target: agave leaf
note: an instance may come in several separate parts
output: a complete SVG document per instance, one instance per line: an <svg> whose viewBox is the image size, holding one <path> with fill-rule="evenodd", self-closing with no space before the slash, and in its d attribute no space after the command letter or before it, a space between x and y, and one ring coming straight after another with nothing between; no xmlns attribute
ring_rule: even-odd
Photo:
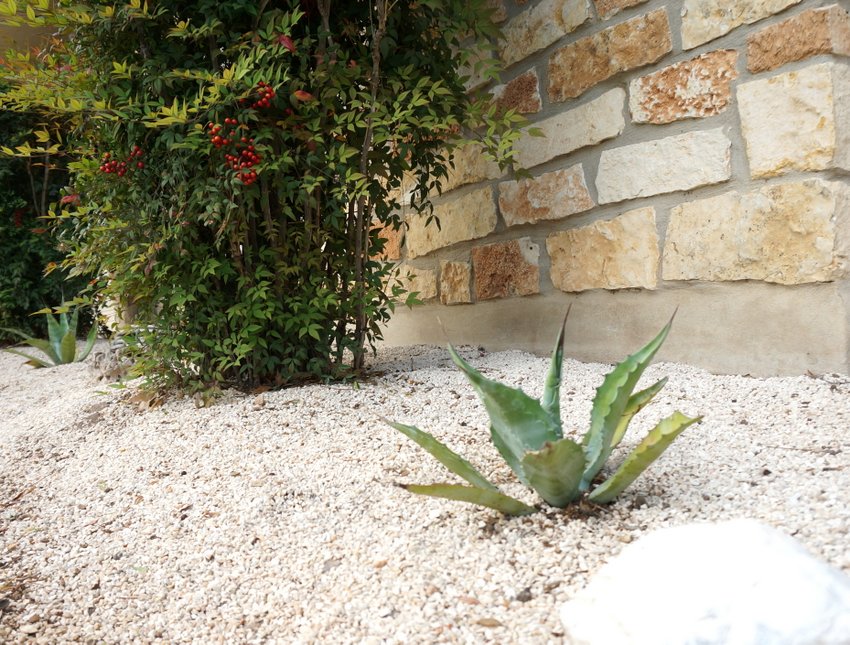
<svg viewBox="0 0 850 645"><path fill-rule="evenodd" d="M623 414L611 440L611 445L612 449L619 445L627 430L629 423L636 414L652 401L655 395L666 385L668 378L664 377L651 386L632 395L629 399Z"/></svg>
<svg viewBox="0 0 850 645"><path fill-rule="evenodd" d="M585 466L585 455L581 446L568 438L565 438L553 443L548 443L539 451L526 453L522 460L522 467L528 478L531 486L546 502L552 506L563 508L579 496L579 488Z"/></svg>
<svg viewBox="0 0 850 645"><path fill-rule="evenodd" d="M82 352L77 359L79 361L85 360L92 350L94 345L97 338L97 322L93 320L93 324L87 337L86 344Z"/></svg>
<svg viewBox="0 0 850 645"><path fill-rule="evenodd" d="M553 352L549 371L546 378L541 403L542 408L551 416L558 429L558 438L563 437L560 413L560 403L559 399L564 348L564 331L571 307L567 309Z"/></svg>
<svg viewBox="0 0 850 645"><path fill-rule="evenodd" d="M505 461L523 484L530 487L530 484L522 468L521 459L524 452L519 454L512 452L502 439L500 434L495 431L491 424L490 429L491 440L498 451Z"/></svg>
<svg viewBox="0 0 850 645"><path fill-rule="evenodd" d="M76 337L74 331L69 329L63 337L60 346L60 362L63 364L73 363L76 353Z"/></svg>
<svg viewBox="0 0 850 645"><path fill-rule="evenodd" d="M456 365L463 371L483 402L491 420L491 435L499 437L493 441L511 467L522 478L519 463L525 452L541 449L546 442L557 441L560 437L560 429L537 401L518 389L514 389L484 377L461 358L450 344L449 352ZM504 456L507 452L511 457Z"/></svg>
<svg viewBox="0 0 850 645"><path fill-rule="evenodd" d="M48 313L46 316L48 331L48 341L53 349L53 353L56 357L56 363L59 364L59 357L61 353L61 342L65 332L62 329L61 324L52 314Z"/></svg>
<svg viewBox="0 0 850 645"><path fill-rule="evenodd" d="M384 421L418 444L433 456L449 470L464 479L475 487L498 491L497 487L491 483L469 462L436 439L432 435L413 426L397 423L384 419Z"/></svg>
<svg viewBox="0 0 850 645"><path fill-rule="evenodd" d="M702 417L690 418L677 411L670 416L664 419L653 429L629 455L613 475L597 487L593 491L588 497L590 501L600 504L608 503L614 499L634 481L651 463L661 455L664 451L684 429L693 424L701 421Z"/></svg>
<svg viewBox="0 0 850 645"><path fill-rule="evenodd" d="M58 355L54 350L52 344L45 340L29 337L24 340L24 343L41 351L46 354L50 361L55 365L59 364L61 362Z"/></svg>
<svg viewBox="0 0 850 645"><path fill-rule="evenodd" d="M506 515L513 516L532 514L538 510L514 498L493 490L470 486L447 484L435 484L431 485L402 485L403 488L413 493L465 502L487 507L498 511Z"/></svg>
<svg viewBox="0 0 850 645"><path fill-rule="evenodd" d="M581 485L583 491L588 489L592 481L610 455L612 448L612 438L628 403L631 394L641 375L662 344L670 330L673 321L672 317L668 323L655 338L644 347L621 362L606 376L594 399L591 415L591 425L583 440L587 457L587 467Z"/></svg>
<svg viewBox="0 0 850 645"><path fill-rule="evenodd" d="M52 365L44 361L44 360L33 357L21 351L14 349L9 348L3 350L3 351L15 354L23 357L28 359L25 364L31 365L36 368L44 368L49 367Z"/></svg>

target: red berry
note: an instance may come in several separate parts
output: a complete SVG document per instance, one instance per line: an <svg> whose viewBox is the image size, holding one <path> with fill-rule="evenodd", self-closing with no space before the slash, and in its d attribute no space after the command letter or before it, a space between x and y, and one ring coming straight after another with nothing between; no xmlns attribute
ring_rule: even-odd
<svg viewBox="0 0 850 645"><path fill-rule="evenodd" d="M138 169L143 169L145 164L141 161L138 161L136 165Z"/></svg>

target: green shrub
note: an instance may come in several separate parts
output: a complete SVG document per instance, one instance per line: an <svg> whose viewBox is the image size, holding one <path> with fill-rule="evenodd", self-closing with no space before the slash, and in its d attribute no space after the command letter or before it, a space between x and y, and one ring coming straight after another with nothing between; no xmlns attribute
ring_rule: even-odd
<svg viewBox="0 0 850 645"><path fill-rule="evenodd" d="M613 450L621 442L631 420L666 384L666 377L638 393L632 393L643 372L665 339L672 324L672 319L654 339L643 348L620 363L605 377L594 398L589 429L579 443L563 435L559 399L563 353L563 325L556 344L541 400L533 399L522 392L485 378L461 358L450 345L449 352L456 365L462 370L485 405L491 422L491 440L522 483L532 488L550 505L563 508L586 494L589 501L600 504L608 503L633 482L673 441L688 426L700 421L702 417L690 418L677 411L657 424L625 459L617 470L601 483L594 486L595 480ZM469 485L444 484L403 486L410 492L468 502L492 508L508 515L532 514L536 509L502 493L468 462L429 434L413 426L390 422L392 426L424 448L452 472L467 481Z"/></svg>
<svg viewBox="0 0 850 645"><path fill-rule="evenodd" d="M73 202L54 214L73 226L66 267L96 279L97 297L137 307L137 368L159 385L285 383L308 377L340 377L362 369L365 349L373 344L403 291L392 278L394 267L376 259L386 242L376 232L383 226L401 227L398 190L405 174L414 178L413 208L424 212L447 172L452 147L477 127L487 147L506 164L518 116L498 113L486 96L468 95L459 69L477 52L464 39L496 34L484 0L311 1L171 0L109 4L85 0L51 9L42 2L29 1L35 20L55 24L65 36L36 58L9 60L11 90L0 98L15 109L40 110L45 122L18 154L69 153Z"/></svg>
<svg viewBox="0 0 850 645"><path fill-rule="evenodd" d="M77 337L79 313L79 308L75 307L69 318L67 306L56 307L55 314L50 308L35 313L44 314L48 331L48 340L39 339L19 330L13 329L2 330L17 335L24 339L24 343L39 350L45 355L46 359L32 356L17 349L5 349L4 351L27 358L26 364L36 368L41 368L82 361L89 355L95 342L97 333L97 325L92 325L88 335L86 344L81 353L77 351Z"/></svg>

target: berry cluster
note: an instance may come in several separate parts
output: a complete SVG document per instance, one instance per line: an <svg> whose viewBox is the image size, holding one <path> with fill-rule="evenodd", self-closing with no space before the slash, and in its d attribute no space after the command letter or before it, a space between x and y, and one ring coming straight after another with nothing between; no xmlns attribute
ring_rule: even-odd
<svg viewBox="0 0 850 645"><path fill-rule="evenodd" d="M251 185L257 181L258 176L253 167L262 161L261 156L257 153L253 139L243 136L236 140L236 130L230 131L224 128L228 126L238 126L238 120L229 117L224 119L224 126L210 122L207 126L211 143L218 149L225 147L234 147L234 153L225 153L224 158L227 166L234 171L240 180L246 185ZM248 126L239 126L244 129Z"/></svg>
<svg viewBox="0 0 850 645"><path fill-rule="evenodd" d="M225 129L224 132L221 125L210 122L206 125L209 131L210 142L217 148L220 148L231 145L232 141L228 136L229 134ZM239 123L236 119L225 118L225 126L235 125Z"/></svg>
<svg viewBox="0 0 850 645"><path fill-rule="evenodd" d="M123 161L112 159L112 155L108 152L104 153L99 170L106 174L115 174L119 177L124 177L128 169L135 165L136 168L143 169L145 165L141 158L143 155L143 151L138 145L134 145L127 159Z"/></svg>
<svg viewBox="0 0 850 645"><path fill-rule="evenodd" d="M264 81L259 81L256 86L255 90L259 98L249 105L253 109L266 109L270 107L272 101L275 97L276 93L273 87ZM249 98L245 98L240 100L243 103L248 103L252 100Z"/></svg>

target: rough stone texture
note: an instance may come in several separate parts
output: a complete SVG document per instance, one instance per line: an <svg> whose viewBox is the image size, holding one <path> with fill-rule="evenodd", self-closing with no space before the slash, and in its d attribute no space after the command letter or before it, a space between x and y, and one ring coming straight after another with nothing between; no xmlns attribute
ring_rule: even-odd
<svg viewBox="0 0 850 645"><path fill-rule="evenodd" d="M474 191L458 199L438 204L434 209L434 216L439 219L440 227L434 222L426 226L427 215L413 214L409 220L409 227L406 238L408 259L425 255L437 249L463 241L484 237L495 229L497 216L491 188L490 187Z"/></svg>
<svg viewBox="0 0 850 645"><path fill-rule="evenodd" d="M465 185L498 178L501 174L497 163L489 160L484 156L483 148L476 144L472 144L454 150L454 168L449 168L448 176L443 182L442 191L446 192Z"/></svg>
<svg viewBox="0 0 850 645"><path fill-rule="evenodd" d="M850 68L842 64L824 63L810 66L800 70L742 84L737 89L738 105L751 173L752 177L769 177L795 170L808 171L836 168L850 169L850 82Z"/></svg>
<svg viewBox="0 0 850 645"><path fill-rule="evenodd" d="M536 70L531 69L510 81L506 84L497 86L492 92L495 102L504 110L514 109L519 113L526 114L539 112L542 106L539 88L539 80Z"/></svg>
<svg viewBox="0 0 850 645"><path fill-rule="evenodd" d="M488 0L488 7L494 10L491 19L496 23L504 22L507 18L507 9L504 0Z"/></svg>
<svg viewBox="0 0 850 645"><path fill-rule="evenodd" d="M660 9L626 21L574 42L556 51L549 60L549 98L553 101L562 101L579 96L588 89L618 73L655 62L671 51L672 47L668 17L665 9Z"/></svg>
<svg viewBox="0 0 850 645"><path fill-rule="evenodd" d="M607 19L615 15L625 9L639 5L647 1L648 0L594 0L597 12L602 19Z"/></svg>
<svg viewBox="0 0 850 645"><path fill-rule="evenodd" d="M662 274L665 280L759 280L783 284L798 284L832 280L843 275L847 257L846 242L839 231L846 229L850 192L846 186L817 179L768 186L745 194L735 192L679 205L672 210L665 240Z"/></svg>
<svg viewBox="0 0 850 645"><path fill-rule="evenodd" d="M577 164L567 169L551 172L532 178L499 183L499 208L506 225L510 227L545 220L559 219L594 208L595 204L587 189L582 164Z"/></svg>
<svg viewBox="0 0 850 645"><path fill-rule="evenodd" d="M394 261L401 259L401 247L403 235L403 228L395 229L391 226L386 226L379 229L378 236L386 240L383 251L384 252L373 255L374 259Z"/></svg>
<svg viewBox="0 0 850 645"><path fill-rule="evenodd" d="M472 260L475 279L475 291L477 300L529 295L539 293L539 247L527 237L516 240L477 247L472 250Z"/></svg>
<svg viewBox="0 0 850 645"><path fill-rule="evenodd" d="M441 261L440 266L440 301L445 305L471 303L471 268L469 262Z"/></svg>
<svg viewBox="0 0 850 645"><path fill-rule="evenodd" d="M630 84L630 109L633 122L661 124L689 118L701 118L717 115L725 110L731 99L731 82L738 77L736 66L738 54L733 50L720 50L701 55L693 59L675 64L648 75L633 80Z"/></svg>
<svg viewBox="0 0 850 645"><path fill-rule="evenodd" d="M404 266L401 270L399 277L400 284L409 292L418 292L418 299L423 301L434 300L437 296L437 274L436 270L417 268L416 267Z"/></svg>
<svg viewBox="0 0 850 645"><path fill-rule="evenodd" d="M692 132L653 141L602 151L596 182L599 204L608 203L678 191L726 181L731 177L730 155L731 142L720 128L711 130Z"/></svg>
<svg viewBox="0 0 850 645"><path fill-rule="evenodd" d="M627 212L609 221L598 221L588 226L556 233L547 238L546 245L551 263L551 278L555 287L566 292L578 292L591 289L655 288L657 284L657 269L659 261L658 239L654 208L648 207Z"/></svg>
<svg viewBox="0 0 850 645"><path fill-rule="evenodd" d="M501 44L501 57L506 66L521 60L533 53L545 48L583 24L590 16L588 0L544 0L538 4L524 11L509 21L503 28L504 40Z"/></svg>
<svg viewBox="0 0 850 645"><path fill-rule="evenodd" d="M487 61L494 57L494 52L486 47L478 47L469 52L469 58L466 63L460 66L458 72L461 78L466 77L464 84L466 90L469 91L479 88L489 82Z"/></svg>
<svg viewBox="0 0 850 645"><path fill-rule="evenodd" d="M802 0L684 0L682 11L682 45L684 49L691 49L721 36L743 24L750 24L777 13L790 6L798 3Z"/></svg>
<svg viewBox="0 0 850 645"><path fill-rule="evenodd" d="M560 608L568 642L598 645L617 643L730 643L768 645L819 643L836 645L850 642L850 576L812 556L802 545L784 533L749 518L711 524L700 523L660 529L627 546L594 575L587 587ZM656 613L662 597L665 615L661 621Z"/></svg>
<svg viewBox="0 0 850 645"><path fill-rule="evenodd" d="M850 15L838 5L832 5L821 9L812 9L762 30L749 36L747 42L748 69L752 72L759 72L773 69L790 62L801 60L820 54L836 54L846 56L850 55Z"/></svg>
<svg viewBox="0 0 850 645"><path fill-rule="evenodd" d="M625 121L623 114L626 94L624 90L616 88L581 106L533 124L544 133L543 138L524 135L515 146L518 163L525 168L529 168L554 158L617 136L623 132Z"/></svg>

